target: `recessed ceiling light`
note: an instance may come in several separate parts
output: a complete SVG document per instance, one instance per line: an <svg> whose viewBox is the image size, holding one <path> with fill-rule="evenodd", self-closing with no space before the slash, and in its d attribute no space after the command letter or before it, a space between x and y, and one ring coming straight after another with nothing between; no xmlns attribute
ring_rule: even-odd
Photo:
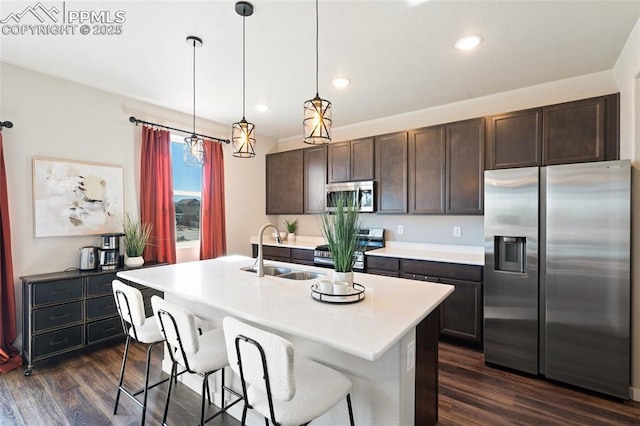
<svg viewBox="0 0 640 426"><path fill-rule="evenodd" d="M346 78L342 77L337 77L339 78L334 78L332 81L332 85L337 88L343 88L348 86L349 84L350 86L350 80Z"/></svg>
<svg viewBox="0 0 640 426"><path fill-rule="evenodd" d="M470 35L461 38L455 43L455 47L459 50L464 50L462 51L470 50L476 47L481 43L482 39L479 35Z"/></svg>
<svg viewBox="0 0 640 426"><path fill-rule="evenodd" d="M265 112L269 110L269 108L268 106L263 104L260 104L255 106L255 109L260 112Z"/></svg>

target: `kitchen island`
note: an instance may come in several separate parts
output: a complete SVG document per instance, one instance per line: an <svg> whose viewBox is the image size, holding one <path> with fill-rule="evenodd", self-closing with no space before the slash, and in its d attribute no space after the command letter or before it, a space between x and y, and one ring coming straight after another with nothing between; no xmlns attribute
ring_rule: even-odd
<svg viewBox="0 0 640 426"><path fill-rule="evenodd" d="M119 272L118 277L163 291L167 300L186 306L196 314L210 320L219 328L224 316L233 316L274 332L292 341L297 353L315 359L348 375L353 383L354 412L356 423L361 425L380 424L390 425L433 424L437 421L437 308L453 290L454 286L355 273L354 280L366 287L365 299L355 304L341 305L322 303L311 298L310 286L319 279L293 280L273 276L257 277L254 273L240 270L253 264L255 259L242 256L229 257L136 270ZM333 425L347 423L346 408L339 404L313 424ZM331 274L328 269L275 262L267 263L299 270Z"/></svg>

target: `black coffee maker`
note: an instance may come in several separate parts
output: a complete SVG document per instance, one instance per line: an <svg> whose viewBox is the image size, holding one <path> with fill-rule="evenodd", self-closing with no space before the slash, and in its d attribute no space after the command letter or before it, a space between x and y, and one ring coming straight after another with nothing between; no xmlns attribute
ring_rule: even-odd
<svg viewBox="0 0 640 426"><path fill-rule="evenodd" d="M99 256L100 262L99 266L101 270L114 270L123 267L123 263L124 257L122 251L122 246L121 241L125 234L117 233L101 234L101 242L99 250Z"/></svg>

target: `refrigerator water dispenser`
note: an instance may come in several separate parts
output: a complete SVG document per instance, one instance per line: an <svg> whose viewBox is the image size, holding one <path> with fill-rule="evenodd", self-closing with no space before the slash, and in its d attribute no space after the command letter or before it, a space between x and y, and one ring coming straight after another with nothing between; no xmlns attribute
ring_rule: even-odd
<svg viewBox="0 0 640 426"><path fill-rule="evenodd" d="M495 270L498 271L522 273L526 273L526 237L502 236L495 236L495 243L496 255Z"/></svg>

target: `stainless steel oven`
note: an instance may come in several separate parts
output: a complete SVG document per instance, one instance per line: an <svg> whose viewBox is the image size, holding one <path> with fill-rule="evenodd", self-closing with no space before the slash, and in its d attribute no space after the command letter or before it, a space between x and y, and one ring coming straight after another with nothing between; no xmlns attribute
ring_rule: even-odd
<svg viewBox="0 0 640 426"><path fill-rule="evenodd" d="M336 198L341 194L345 195L357 203L360 212L375 212L375 200L374 181L361 181L359 182L348 182L329 184L326 185L326 211L334 211L336 207Z"/></svg>
<svg viewBox="0 0 640 426"><path fill-rule="evenodd" d="M384 229L376 228L369 229L358 229L359 247L354 253L354 264L353 269L358 272L362 272L366 270L365 255L365 251L384 247ZM327 245L320 245L315 248L314 253L314 264L318 266L333 267L333 263L332 254Z"/></svg>

